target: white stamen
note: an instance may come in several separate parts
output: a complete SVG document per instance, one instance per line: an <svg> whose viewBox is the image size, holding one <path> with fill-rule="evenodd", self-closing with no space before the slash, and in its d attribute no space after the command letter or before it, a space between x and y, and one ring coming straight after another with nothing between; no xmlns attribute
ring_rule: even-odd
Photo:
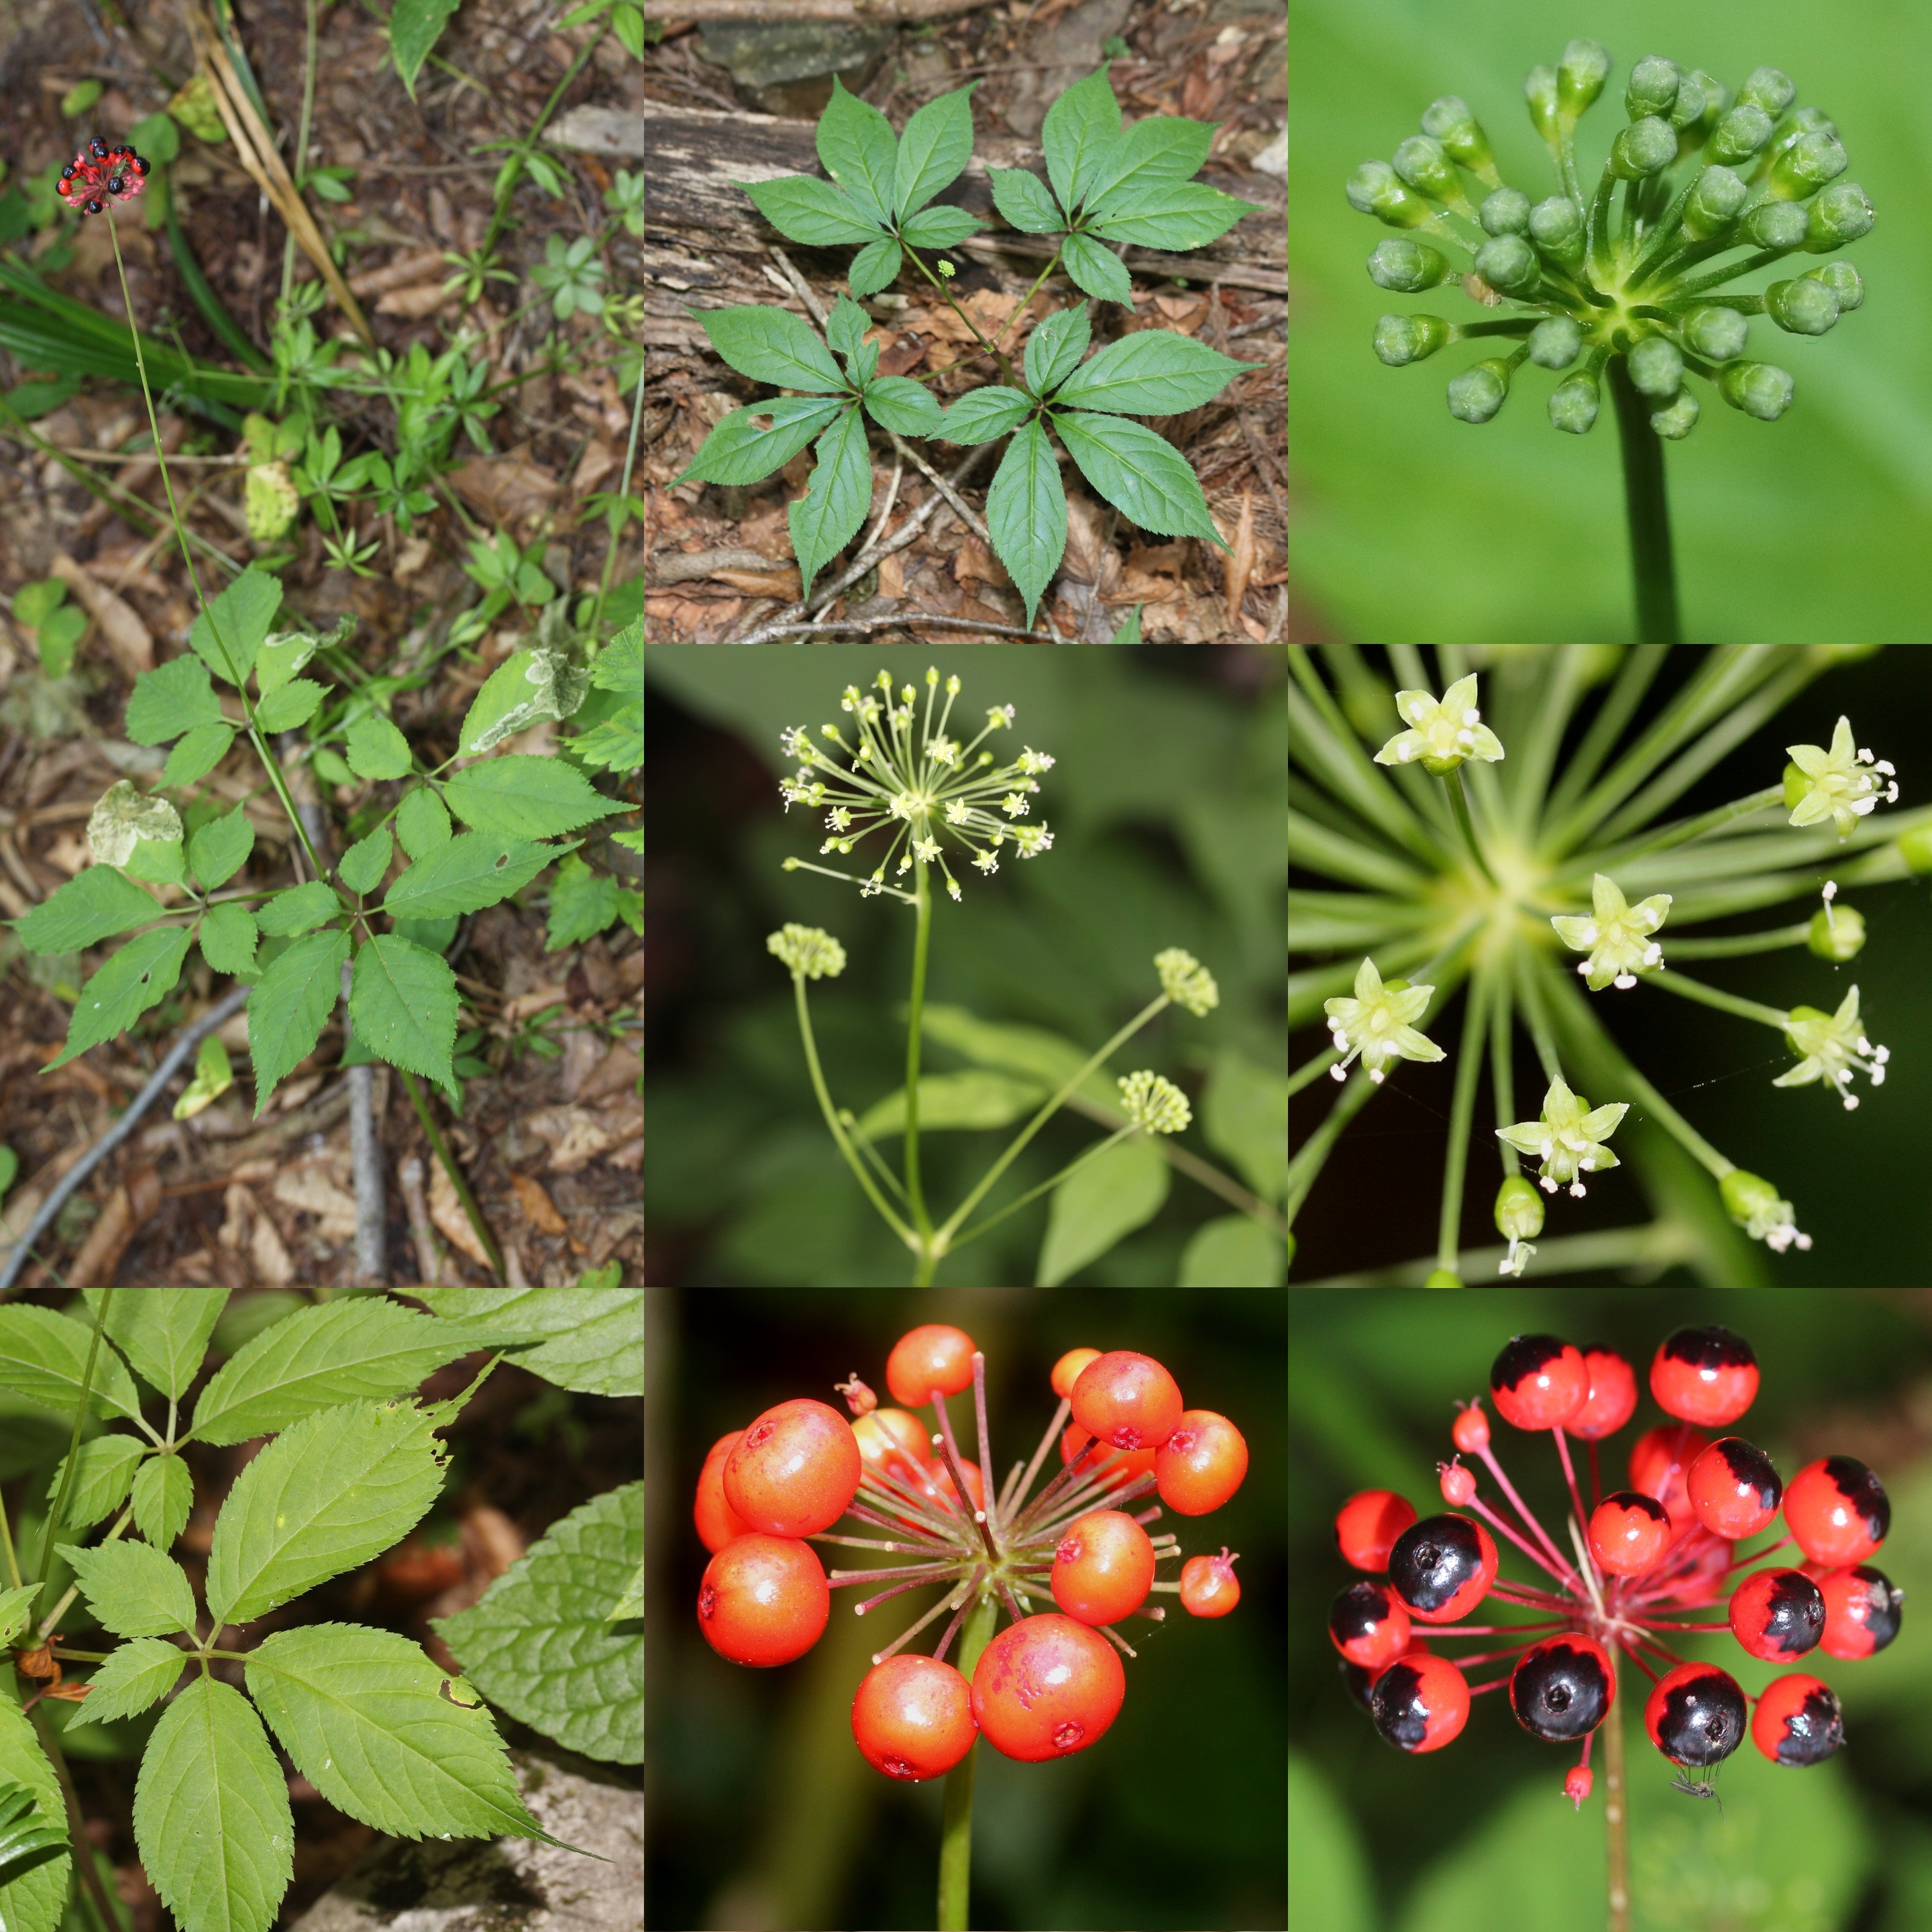
<svg viewBox="0 0 1932 1932"><path fill-rule="evenodd" d="M1568 1192L1574 1198L1583 1198L1586 1193L1586 1190L1580 1180L1572 1182Z"/></svg>
<svg viewBox="0 0 1932 1932"><path fill-rule="evenodd" d="M1875 771L1888 776L1895 775L1895 767L1891 760L1878 760L1874 766Z"/></svg>
<svg viewBox="0 0 1932 1932"><path fill-rule="evenodd" d="M1635 986L1636 979L1634 974L1627 972L1617 974L1612 982L1615 987L1620 989L1627 989Z"/></svg>
<svg viewBox="0 0 1932 1932"><path fill-rule="evenodd" d="M1462 723L1466 726L1474 726L1480 722L1480 714L1478 708L1469 707L1464 711L1462 716Z"/></svg>
<svg viewBox="0 0 1932 1932"><path fill-rule="evenodd" d="M1539 1184L1546 1192L1553 1195L1557 1192L1557 1184L1554 1179L1546 1176L1540 1178Z"/></svg>

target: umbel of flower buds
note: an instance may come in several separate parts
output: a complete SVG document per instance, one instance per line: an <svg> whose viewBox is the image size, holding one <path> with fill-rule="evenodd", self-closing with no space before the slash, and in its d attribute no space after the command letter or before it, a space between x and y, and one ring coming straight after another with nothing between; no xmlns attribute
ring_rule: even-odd
<svg viewBox="0 0 1932 1932"><path fill-rule="evenodd" d="M1485 132L1460 97L1438 98L1390 159L1364 161L1346 185L1351 205L1403 233L1379 244L1369 258L1368 274L1384 290L1412 295L1456 283L1480 308L1480 318L1462 322L1434 314L1382 316L1373 333L1376 354L1392 367L1420 361L1463 339L1493 342L1496 350L1452 377L1447 392L1451 414L1472 424L1494 418L1526 360L1558 374L1547 409L1554 428L1586 434L1598 419L1602 384L1615 364L1648 407L1652 427L1670 440L1688 435L1700 413L1693 376L1742 413L1768 422L1791 406L1796 381L1785 368L1748 354L1750 316L1796 338L1822 336L1864 299L1858 271L1839 260L1800 266L1859 239L1876 219L1834 124L1775 68L1758 68L1736 88L1654 55L1637 62L1623 94L1624 124L1594 184L1579 176L1575 138L1579 119L1605 91L1611 56L1593 40L1574 40L1555 68L1533 69L1524 87L1531 121L1550 152L1556 190L1540 198L1503 181ZM1795 272L1756 294L1718 293L1727 284L1791 257Z"/></svg>

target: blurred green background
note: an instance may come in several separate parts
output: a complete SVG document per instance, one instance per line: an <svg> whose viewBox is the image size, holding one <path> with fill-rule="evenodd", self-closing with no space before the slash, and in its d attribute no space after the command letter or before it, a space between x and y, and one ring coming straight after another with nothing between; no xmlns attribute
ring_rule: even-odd
<svg viewBox="0 0 1932 1932"><path fill-rule="evenodd" d="M1736 85L1759 64L1779 67L1834 119L1878 224L1844 255L1866 280L1868 302L1824 339L1797 338L1755 320L1750 352L1796 375L1797 401L1774 425L1748 419L1698 385L1703 416L1690 437L1666 450L1686 634L1707 641L1923 638L1932 568L1924 536L1932 498L1932 392L1922 346L1932 287L1932 117L1926 111L1932 11L1912 0L1863 0L1848 8L1793 0L1610 0L1554 10L1542 0L1294 0L1294 160L1289 230L1296 302L1290 376L1298 518L1292 555L1305 625L1366 640L1532 640L1628 638L1633 632L1616 430L1611 410L1580 440L1549 426L1547 372L1526 368L1499 417L1479 428L1450 418L1444 385L1481 352L1466 343L1406 370L1384 368L1370 346L1376 316L1386 311L1479 314L1454 286L1423 297L1391 296L1370 282L1364 263L1386 228L1348 207L1342 184L1364 158L1388 157L1438 94L1463 95L1490 134L1504 178L1536 199L1555 190L1554 170L1523 107L1522 76L1578 34L1601 40L1616 59L1609 86L1580 130L1580 168L1592 180L1623 115L1622 91L1635 60L1654 52ZM1774 266L1737 285L1752 290L1790 271Z"/></svg>
<svg viewBox="0 0 1932 1932"><path fill-rule="evenodd" d="M933 1924L942 1782L899 1786L873 1772L851 1742L849 1706L871 1652L913 1622L930 1599L918 1592L855 1619L853 1590L836 1592L828 1632L805 1659L776 1670L745 1670L715 1656L700 1636L692 1610L706 1557L689 1516L698 1472L712 1442L782 1399L820 1396L855 1370L883 1395L885 1356L908 1327L933 1319L962 1324L987 1355L989 1427L998 1470L1030 1456L1055 1408L1047 1377L1058 1356L1074 1346L1131 1348L1154 1354L1174 1373L1188 1403L1226 1412L1244 1432L1252 1456L1246 1483L1224 1508L1202 1519L1163 1518L1186 1554L1235 1550L1243 1599L1226 1619L1131 1624L1127 1699L1109 1734L1093 1748L1050 1765L1020 1766L981 1747L976 1772L971 1924L977 1928L1274 1928L1286 1922L1283 1456L1284 1298L1279 1291L718 1291L654 1298L646 1466L664 1477L646 1502L647 1575L653 1646L648 1680L646 1923L655 1928L761 1932L761 1928L910 1928Z"/></svg>
<svg viewBox="0 0 1932 1932"><path fill-rule="evenodd" d="M1276 1136L1264 1174L1244 1173L1204 1133L1203 1081L1224 1052L1284 1087L1285 658L1250 646L1096 650L778 645L746 650L652 646L646 650L648 980L646 1192L653 1280L669 1285L903 1282L910 1263L844 1166L812 1095L788 974L766 951L766 937L788 920L825 928L847 949L845 973L809 986L812 1024L834 1102L860 1112L902 1082L913 923L908 908L836 880L780 869L786 856L867 875L886 851L878 833L844 860L820 858L823 814L782 808L782 728L840 720L839 694L885 668L918 683L928 664L963 680L956 716L1013 703L1011 756L1028 744L1057 758L1032 805L1056 843L1034 861L1007 860L991 880L952 860L964 898L934 906L927 997L995 1022L1050 1028L1090 1052L1159 992L1152 958L1169 945L1192 952L1218 979L1222 1004L1202 1019L1170 1008L1115 1056L1114 1073L1151 1066L1189 1090L1196 1117L1180 1142L1250 1186L1272 1181L1286 1156ZM1072 1279L1094 1284L1172 1283L1190 1237L1230 1210L1223 1200L1177 1173L1155 1218ZM940 1266L942 1282L1034 1280L1048 1205L1045 1197ZM950 1209L1011 1136L1013 1130L921 1136L927 1198ZM1054 1173L1105 1130L1064 1112L1037 1136L988 1200L995 1207ZM966 1064L928 1042L927 1072Z"/></svg>
<svg viewBox="0 0 1932 1932"><path fill-rule="evenodd" d="M1763 1376L1758 1400L1738 1427L1788 1477L1818 1455L1850 1454L1878 1472L1893 1503L1892 1534L1874 1562L1908 1594L1901 1636L1878 1658L1850 1664L1814 1652L1802 1664L1840 1694L1850 1742L1834 1760L1802 1772L1772 1766L1748 1742L1716 1771L1724 1810L1672 1790L1672 1767L1642 1736L1640 1674L1624 1672L1635 1932L1918 1932L1932 1920L1932 1304L1922 1292L1496 1290L1480 1294L1290 1292L1290 1922L1294 1932L1584 1932L1604 1924L1602 1784L1578 1815L1561 1792L1574 1751L1539 1743L1516 1726L1499 1693L1477 1700L1464 1734L1437 1754L1410 1759L1384 1744L1346 1690L1325 1626L1331 1598L1356 1576L1334 1548L1334 1512L1356 1490L1394 1488L1426 1515L1441 1508L1435 1465L1450 1455L1454 1402L1485 1394L1490 1363L1512 1334L1540 1331L1616 1348L1637 1367L1641 1400L1634 1420L1600 1446L1605 1488L1624 1482L1630 1444L1664 1418L1648 1394L1647 1367L1664 1336L1684 1324L1723 1322L1752 1343ZM1562 1475L1552 1447L1496 1422L1494 1448L1525 1499L1560 1538ZM1777 1674L1720 1633L1672 1646L1719 1662L1754 1694ZM1544 1580L1512 1550L1502 1574Z"/></svg>

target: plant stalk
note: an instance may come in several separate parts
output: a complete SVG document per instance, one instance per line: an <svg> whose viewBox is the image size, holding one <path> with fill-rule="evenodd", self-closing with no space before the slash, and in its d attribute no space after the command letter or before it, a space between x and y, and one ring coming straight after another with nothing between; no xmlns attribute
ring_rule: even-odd
<svg viewBox="0 0 1932 1932"><path fill-rule="evenodd" d="M1662 440L1650 424L1650 405L1630 382L1626 358L1618 356L1611 360L1607 373L1620 434L1638 640L1645 643L1676 644L1682 640L1668 506Z"/></svg>
<svg viewBox="0 0 1932 1932"><path fill-rule="evenodd" d="M464 1176L446 1144L416 1079L406 1069L398 1068L435 1156L449 1178L466 1217L484 1248L500 1280L508 1280L502 1254Z"/></svg>
<svg viewBox="0 0 1932 1932"><path fill-rule="evenodd" d="M1626 1786L1622 1701L1618 1693L1622 1653L1617 1646L1610 1647L1612 1696L1609 1712L1601 1728L1604 1744L1607 1932L1630 1932Z"/></svg>
<svg viewBox="0 0 1932 1932"><path fill-rule="evenodd" d="M965 1756L947 1774L944 1792L937 1920L940 1932L964 1932L969 1924L972 1813L977 1740ZM957 1668L969 1681L980 1657L991 1639L997 1616L997 1601L990 1591L984 1593L968 1615L962 1632Z"/></svg>
<svg viewBox="0 0 1932 1932"><path fill-rule="evenodd" d="M905 1078L905 1112L903 1150L907 1199L926 1252L922 1255L921 1271L928 1282L931 1279L932 1227L923 1197L919 1159L918 1107L922 1011L928 962L932 904L927 865L916 862L916 937L910 996Z"/></svg>

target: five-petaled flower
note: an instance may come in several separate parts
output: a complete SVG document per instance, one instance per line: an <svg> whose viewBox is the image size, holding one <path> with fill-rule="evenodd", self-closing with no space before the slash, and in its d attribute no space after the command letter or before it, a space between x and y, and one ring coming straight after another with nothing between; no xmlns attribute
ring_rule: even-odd
<svg viewBox="0 0 1932 1932"><path fill-rule="evenodd" d="M1858 818L1871 813L1879 802L1896 803L1900 793L1892 762L1875 760L1870 748L1856 748L1847 717L1838 719L1830 750L1814 745L1795 745L1786 748L1795 769L1786 771L1786 804L1792 808L1789 824L1805 828L1829 818L1834 822L1841 842L1850 836ZM1882 784L1880 774L1892 782Z"/></svg>
<svg viewBox="0 0 1932 1932"><path fill-rule="evenodd" d="M1882 1084L1891 1051L1882 1046L1874 1048L1866 1035L1859 1012L1859 988L1854 985L1832 1016L1805 1005L1793 1008L1786 1017L1785 1032L1792 1050L1802 1056L1799 1064L1773 1082L1774 1086L1791 1087L1823 1079L1832 1084L1848 1111L1857 1108L1860 1101L1850 1090L1853 1071L1866 1073L1874 1087Z"/></svg>
<svg viewBox="0 0 1932 1932"><path fill-rule="evenodd" d="M1602 1144L1617 1128L1628 1110L1628 1103L1608 1103L1592 1110L1559 1076L1552 1081L1545 1098L1540 1120L1495 1130L1498 1135L1524 1154L1540 1156L1541 1185L1546 1192L1554 1193L1558 1184L1567 1184L1572 1196L1582 1197L1587 1191L1578 1176L1580 1172L1596 1172L1621 1165L1618 1156Z"/></svg>
<svg viewBox="0 0 1932 1932"><path fill-rule="evenodd" d="M1375 754L1375 762L1390 764L1419 760L1432 776L1444 776L1469 757L1492 763L1505 757L1503 746L1492 730L1482 723L1476 704L1477 680L1473 674L1453 682L1439 702L1424 689L1398 691L1395 701L1399 713L1411 728L1390 739Z"/></svg>
<svg viewBox="0 0 1932 1932"><path fill-rule="evenodd" d="M1435 991L1433 986L1410 986L1399 980L1385 986L1372 958L1365 957L1356 975L1354 998L1330 998L1324 1004L1337 1050L1344 1050L1344 1058L1329 1070L1334 1079L1345 1079L1346 1068L1359 1052L1372 1082L1382 1083L1388 1064L1399 1058L1424 1062L1444 1059L1444 1052L1411 1024L1421 1016Z"/></svg>
<svg viewBox="0 0 1932 1932"><path fill-rule="evenodd" d="M1621 889L1606 875L1598 872L1593 880L1593 916L1553 916L1550 922L1565 944L1574 950L1587 951L1589 956L1577 968L1594 992L1612 984L1624 990L1635 985L1636 974L1663 969L1661 946L1650 938L1665 922L1673 896L1656 893L1630 907Z"/></svg>

